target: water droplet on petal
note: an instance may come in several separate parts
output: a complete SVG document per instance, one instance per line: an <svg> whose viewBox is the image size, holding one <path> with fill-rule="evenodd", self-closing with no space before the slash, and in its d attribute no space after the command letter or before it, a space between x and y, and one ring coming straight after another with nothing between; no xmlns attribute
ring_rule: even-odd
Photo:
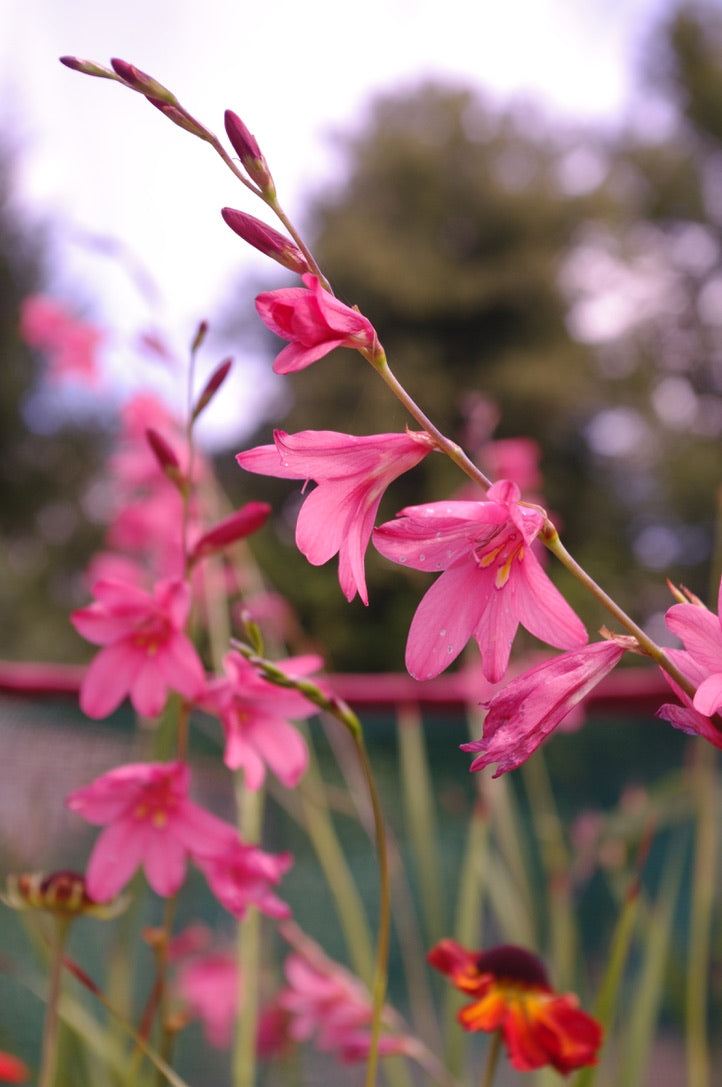
<svg viewBox="0 0 722 1087"><path fill-rule="evenodd" d="M438 634L442 637L446 635L446 631L447 630L443 629Z"/></svg>

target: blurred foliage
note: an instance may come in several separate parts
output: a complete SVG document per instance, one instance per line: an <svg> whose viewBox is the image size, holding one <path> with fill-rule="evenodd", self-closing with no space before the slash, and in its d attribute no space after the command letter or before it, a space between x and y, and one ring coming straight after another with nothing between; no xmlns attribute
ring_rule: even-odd
<svg viewBox="0 0 722 1087"><path fill-rule="evenodd" d="M100 433L53 412L52 394L44 396L42 402L33 399L42 385L43 363L20 339L18 328L20 302L29 294L42 291L47 272L43 233L26 226L13 200L11 156L0 149L0 432L0 615L0 657L11 659L39 659L63 661L77 657L83 646L68 622L68 611L82 601L81 573L99 542L99 534L89 521L85 495L102 455L104 440Z"/></svg>
<svg viewBox="0 0 722 1087"><path fill-rule="evenodd" d="M430 83L375 99L359 132L338 139L346 166L341 184L319 195L310 213L312 247L340 298L359 307L375 324L393 370L435 422L477 455L489 438L531 435L542 447L546 503L557 516L570 551L642 622L664 611L669 603L665 574L707 596L716 491L720 481L722 280L720 266L722 94L721 11L716 7L684 6L649 38L647 77L637 125L612 136L571 129L525 108L501 111L472 89ZM275 528L267 529L259 554L274 583L300 606L303 624L327 646L335 668L368 670L400 667L409 618L429 578L382 563L371 551L367 562L372 605L360 624L352 623L331 569L315 570L292 550L292 533L300 497L298 486L230 472L227 480L234 492L266 497L279 508ZM363 433L401 430L408 419L378 377L351 352L341 351L288 380L293 406L276 424L290 431L314 428ZM443 458L431 457L392 487L380 511L385 520L406 504L444 498L464 482ZM563 573L558 580L593 630L606 618ZM667 118L662 136L644 122L647 115ZM247 445L272 439L267 425L248 440ZM273 336L269 351L283 346Z"/></svg>

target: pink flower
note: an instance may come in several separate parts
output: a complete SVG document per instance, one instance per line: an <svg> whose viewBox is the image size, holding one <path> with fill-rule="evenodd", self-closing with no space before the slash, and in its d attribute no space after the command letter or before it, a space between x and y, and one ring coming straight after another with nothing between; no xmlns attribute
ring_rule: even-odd
<svg viewBox="0 0 722 1087"><path fill-rule="evenodd" d="M699 603L683 603L672 606L666 613L666 622L669 630L680 638L686 646L684 650L667 649L667 654L680 670L698 689L692 699L664 673L683 705L666 704L659 709L657 715L685 733L700 735L717 747L722 749L722 730L713 718L722 708L722 579L718 595L718 616Z"/></svg>
<svg viewBox="0 0 722 1087"><path fill-rule="evenodd" d="M308 763L308 752L304 738L287 720L305 718L316 712L315 707L297 691L283 689L260 676L249 662L238 652L230 651L223 660L227 677L210 680L199 703L202 708L220 717L226 735L225 762L230 769L244 768L246 786L253 791L263 786L267 765L287 788L294 788L305 771ZM322 662L317 656L305 656L278 662L280 668L295 677L305 676L318 669Z"/></svg>
<svg viewBox="0 0 722 1087"><path fill-rule="evenodd" d="M231 1044L241 988L240 975L234 956L228 952L216 951L200 955L183 966L179 973L177 983L179 992L190 1012L202 1021L205 1036L210 1044L219 1048L227 1048Z"/></svg>
<svg viewBox="0 0 722 1087"><path fill-rule="evenodd" d="M319 485L306 499L299 514L296 531L296 542L299 549L313 565L321 565L339 553L339 579L342 590L350 602L358 591L364 604L368 604L364 567L364 556L380 501L389 484L421 461L434 447L433 440L425 433L382 434L359 437L330 431L305 431L291 435L277 429L274 433L274 445L261 446L239 454L236 458L241 467L254 472L292 479L315 480Z"/></svg>
<svg viewBox="0 0 722 1087"><path fill-rule="evenodd" d="M20 334L29 346L38 348L47 354L51 377L57 381L71 376L86 383L97 384L99 378L97 354L103 335L98 329L77 319L61 304L41 295L30 295L22 302L20 318Z"/></svg>
<svg viewBox="0 0 722 1087"><path fill-rule="evenodd" d="M718 593L718 616L701 605L689 603L676 604L666 612L666 621L668 629L682 640L690 662L696 665L703 677L693 698L693 707L701 715L708 717L722 709L722 578Z"/></svg>
<svg viewBox="0 0 722 1087"><path fill-rule="evenodd" d="M487 703L488 710L484 722L482 739L461 745L462 750L478 754L471 764L471 771L479 771L495 761L499 764L494 777L515 768L525 761L557 726L616 665L625 651L625 646L612 640L594 643L561 655L540 664L514 679Z"/></svg>
<svg viewBox="0 0 722 1087"><path fill-rule="evenodd" d="M70 794L66 801L69 808L93 824L107 827L99 836L91 853L86 876L86 885L89 896L96 901L108 901L120 892L141 864L150 885L160 896L174 895L184 880L188 854L198 857L226 851L236 832L231 826L196 805L188 798L190 771L186 764L180 761L167 763L142 763L120 766L102 775L89 785Z"/></svg>
<svg viewBox="0 0 722 1087"><path fill-rule="evenodd" d="M181 581L168 580L159 582L151 595L132 583L108 580L98 582L94 587L95 602L73 613L71 619L77 631L93 644L105 646L91 663L83 679L80 695L80 707L89 717L100 718L112 712L127 694L138 713L153 717L163 711L169 687L191 700L200 693L204 683L204 671L193 645L183 632L190 608L190 589Z"/></svg>
<svg viewBox="0 0 722 1087"><path fill-rule="evenodd" d="M342 1061L349 1063L365 1060L368 1056L370 1044L370 1026L372 1018L372 1001L361 982L338 964L325 957L319 948L314 947L313 960L301 954L292 953L285 962L286 987L278 997L277 1005L289 1014L289 1034L296 1041L307 1041L315 1037L315 1045L322 1052L337 1052ZM385 1055L404 1053L410 1040L403 1035L386 1034L380 1038L379 1053Z"/></svg>
<svg viewBox="0 0 722 1087"><path fill-rule="evenodd" d="M410 674L419 680L438 676L459 654L473 635L482 653L484 677L498 683L506 670L515 633L520 623L533 635L557 648L570 649L586 644L587 636L583 624L546 575L530 547L543 525L541 511L519 503L519 489L510 481L499 481L490 488L486 502L454 501L432 503L403 509L396 520L374 530L374 545L387 558L420 570L445 571L423 597L411 624L405 660Z"/></svg>
<svg viewBox="0 0 722 1087"><path fill-rule="evenodd" d="M225 849L195 856L195 861L204 874L212 891L222 906L239 919L244 917L248 907L253 906L269 916L277 918L286 918L290 916L290 908L272 890L294 861L290 853L269 854L254 846L246 844L235 838L227 840Z"/></svg>
<svg viewBox="0 0 722 1087"><path fill-rule="evenodd" d="M302 278L305 288L284 288L259 294L256 299L256 308L262 320L270 330L290 342L278 355L272 368L276 373L283 374L303 369L339 346L377 353L380 347L376 333L370 322L356 310L342 303L322 287L318 277L306 273Z"/></svg>

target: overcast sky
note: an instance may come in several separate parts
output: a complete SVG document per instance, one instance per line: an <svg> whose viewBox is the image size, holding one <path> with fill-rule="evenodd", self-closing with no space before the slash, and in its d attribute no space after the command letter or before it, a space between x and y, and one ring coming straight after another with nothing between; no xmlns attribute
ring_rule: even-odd
<svg viewBox="0 0 722 1087"><path fill-rule="evenodd" d="M138 97L115 84L71 72L56 61L61 54L74 54L107 64L110 55L128 59L169 86L193 114L220 133L224 108L238 111L260 141L288 210L299 216L305 197L335 168L327 133L356 125L371 94L430 75L472 82L501 100L529 96L560 115L614 124L629 108L640 51L652 20L670 6L669 0L487 0L370 0L354 5L324 0L275 0L274 4L201 0L0 0L0 122L17 154L16 189L35 222L52 220L57 291L95 302L100 319L125 330L151 323L167 328L180 344L226 293L231 273L268 267L223 225L218 209L226 204L260 212L208 148L168 123ZM140 260L160 286L163 300L149 304L138 295L127 274L82 241L85 235L116 237L133 260Z"/></svg>

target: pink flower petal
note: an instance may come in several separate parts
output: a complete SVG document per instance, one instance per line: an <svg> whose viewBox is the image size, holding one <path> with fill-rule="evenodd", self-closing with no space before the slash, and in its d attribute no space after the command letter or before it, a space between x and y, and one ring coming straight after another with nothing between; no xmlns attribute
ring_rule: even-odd
<svg viewBox="0 0 722 1087"><path fill-rule="evenodd" d="M419 605L410 627L406 652L406 665L410 675L419 680L432 679L450 665L465 647L479 621L479 617L487 602L489 577L470 559L464 559L444 572L429 589Z"/></svg>
<svg viewBox="0 0 722 1087"><path fill-rule="evenodd" d="M283 784L288 788L295 788L308 766L308 751L305 741L297 729L281 719L267 720L256 720L249 730L249 738L269 767ZM248 787L252 787L249 780Z"/></svg>

